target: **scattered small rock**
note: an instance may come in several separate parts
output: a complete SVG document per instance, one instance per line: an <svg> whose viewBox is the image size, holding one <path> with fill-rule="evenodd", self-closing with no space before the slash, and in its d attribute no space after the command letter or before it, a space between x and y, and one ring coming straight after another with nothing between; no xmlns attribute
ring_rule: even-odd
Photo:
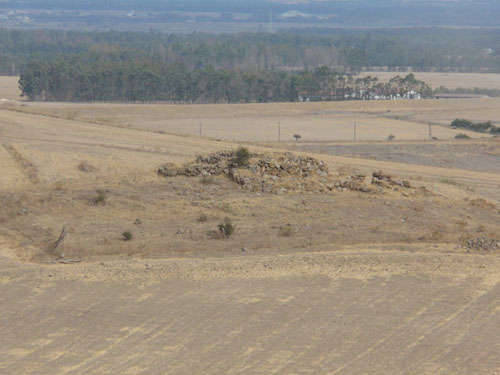
<svg viewBox="0 0 500 375"><path fill-rule="evenodd" d="M500 240L496 239L492 239L485 236L480 236L479 238L467 240L466 247L468 251L491 251L500 250Z"/></svg>

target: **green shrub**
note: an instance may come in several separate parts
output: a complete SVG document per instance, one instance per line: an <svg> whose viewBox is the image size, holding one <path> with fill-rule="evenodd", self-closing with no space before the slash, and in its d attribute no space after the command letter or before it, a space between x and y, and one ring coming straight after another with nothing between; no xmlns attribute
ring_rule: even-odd
<svg viewBox="0 0 500 375"><path fill-rule="evenodd" d="M233 162L237 164L240 167L244 167L249 165L249 161L251 156L251 154L247 148L243 147L239 147L233 160Z"/></svg>
<svg viewBox="0 0 500 375"><path fill-rule="evenodd" d="M208 219L207 215L203 213L201 213L197 220L199 222L206 222Z"/></svg>
<svg viewBox="0 0 500 375"><path fill-rule="evenodd" d="M490 133L495 135L500 136L500 127L496 127L495 126L491 127L489 131Z"/></svg>
<svg viewBox="0 0 500 375"><path fill-rule="evenodd" d="M92 203L96 205L100 204L104 204L106 202L107 196L106 192L103 190L97 190L96 193L98 194L91 199Z"/></svg>
<svg viewBox="0 0 500 375"><path fill-rule="evenodd" d="M461 133L457 133L459 134L455 135L455 139L470 139L470 136L466 135L468 134Z"/></svg>
<svg viewBox="0 0 500 375"><path fill-rule="evenodd" d="M454 128L461 128L471 130L477 132L484 133L489 131L490 133L495 134L497 131L500 135L500 129L494 126L491 121L480 123L475 123L469 120L463 119L456 119L450 124Z"/></svg>
<svg viewBox="0 0 500 375"><path fill-rule="evenodd" d="M236 229L235 224L234 226L229 218L225 218L223 222L218 225L218 228L223 237L226 238L230 237L233 234L235 229Z"/></svg>
<svg viewBox="0 0 500 375"><path fill-rule="evenodd" d="M126 231L122 233L122 238L124 241L128 241L132 240L133 236L131 232L130 231Z"/></svg>
<svg viewBox="0 0 500 375"><path fill-rule="evenodd" d="M452 127L461 128L470 128L473 126L473 122L469 120L456 118L458 119L453 120L451 124Z"/></svg>
<svg viewBox="0 0 500 375"><path fill-rule="evenodd" d="M395 136L392 134L391 134L388 136L388 140L391 141L395 139Z"/></svg>

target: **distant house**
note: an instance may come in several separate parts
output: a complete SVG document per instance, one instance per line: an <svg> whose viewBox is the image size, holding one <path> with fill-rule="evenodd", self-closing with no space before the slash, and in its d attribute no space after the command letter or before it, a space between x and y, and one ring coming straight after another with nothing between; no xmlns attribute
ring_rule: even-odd
<svg viewBox="0 0 500 375"><path fill-rule="evenodd" d="M421 99L421 94L413 90L409 91L405 94L403 96L404 99L414 99L418 100Z"/></svg>

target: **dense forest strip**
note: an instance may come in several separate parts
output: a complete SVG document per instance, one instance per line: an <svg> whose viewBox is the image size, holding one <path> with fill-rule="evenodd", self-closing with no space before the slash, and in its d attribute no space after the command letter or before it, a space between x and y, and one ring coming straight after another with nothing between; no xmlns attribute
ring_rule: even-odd
<svg viewBox="0 0 500 375"><path fill-rule="evenodd" d="M402 77L397 76L386 83L380 83L377 78L371 77L356 78L351 75L337 72L326 67L296 72L283 72L267 70L231 70L208 67L200 69L192 69L180 64L169 64L152 60L137 60L124 62L110 58L96 60L94 55L75 57L70 59L58 58L30 62L21 76L19 82L23 97L27 96L29 100L86 102L103 101L136 102L215 103L283 102L323 100L365 100L381 98L393 99L417 95L430 96L433 92L425 82L417 80L413 74Z"/></svg>
<svg viewBox="0 0 500 375"><path fill-rule="evenodd" d="M152 31L148 32L23 30L10 30L0 29L0 74L6 75L22 73L29 62L35 59L47 59L59 54L69 58L85 54L95 54L97 60L103 53L115 55L115 60L128 61L133 59L144 58L170 64L181 64L191 69L201 69L212 66L216 69L233 70L238 69L245 70L298 71L326 66L337 71L351 72L378 67L394 71L410 67L417 71L451 71L500 72L500 29L475 29L416 28L412 29L380 29L361 31L314 29L272 33L245 33L218 35L195 33L188 35L167 35Z"/></svg>

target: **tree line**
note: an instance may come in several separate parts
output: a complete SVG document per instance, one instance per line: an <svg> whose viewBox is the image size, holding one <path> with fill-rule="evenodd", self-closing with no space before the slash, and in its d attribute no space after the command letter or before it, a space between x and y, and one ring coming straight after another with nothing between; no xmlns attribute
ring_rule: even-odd
<svg viewBox="0 0 500 375"><path fill-rule="evenodd" d="M415 79L414 75L410 74L405 77L395 77L387 83L381 83L374 77L356 78L349 74L338 72L328 67L289 72L266 70L219 69L209 66L198 69L194 69L181 64L170 64L155 60L138 60L124 61L114 56L98 59L93 55L69 58L57 57L52 59L34 60L29 63L20 77L19 83L23 96L27 96L29 100L90 102L98 101L142 102L213 103L276 102L291 102L301 100L327 100L372 99L374 95L402 95L411 90L417 91L425 96L432 94L432 90L423 82Z"/></svg>
<svg viewBox="0 0 500 375"><path fill-rule="evenodd" d="M0 74L7 75L23 71L32 59L48 59L55 55L63 55L67 58L88 54L98 55L113 53L121 60L126 61L143 57L169 64L181 64L194 70L212 66L217 69L232 70L236 69L249 70L297 71L325 66L338 71L351 72L378 67L394 71L409 67L417 71L477 71L500 72L500 31L496 29L460 30L437 28L422 29L397 29L356 31L312 29L273 33L242 33L218 35L195 33L188 35L167 35L152 31L148 32L25 30L10 30L0 29Z"/></svg>

